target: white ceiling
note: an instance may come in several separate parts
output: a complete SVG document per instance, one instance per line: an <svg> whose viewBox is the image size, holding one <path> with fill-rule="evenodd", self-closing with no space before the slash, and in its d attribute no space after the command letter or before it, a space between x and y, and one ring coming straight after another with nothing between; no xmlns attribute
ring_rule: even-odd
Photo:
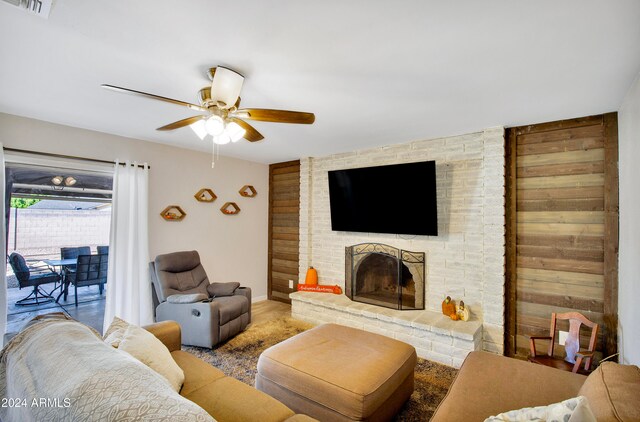
<svg viewBox="0 0 640 422"><path fill-rule="evenodd" d="M56 0L48 20L31 15L0 0L0 112L204 151L211 149L187 127L167 134L154 131L157 127L195 114L186 108L102 90L100 84L109 83L196 103L196 92L207 84L206 69L219 64L234 68L246 76L241 102L246 107L279 108L315 112L316 123L310 126L255 122L255 126L266 138L256 145L244 141L223 147L221 154L267 163L470 132L497 125L511 126L616 111L640 67L640 0L484 0L438 1L432 0L370 1L246 0L241 2L210 0L173 1L167 0L106 1Z"/></svg>

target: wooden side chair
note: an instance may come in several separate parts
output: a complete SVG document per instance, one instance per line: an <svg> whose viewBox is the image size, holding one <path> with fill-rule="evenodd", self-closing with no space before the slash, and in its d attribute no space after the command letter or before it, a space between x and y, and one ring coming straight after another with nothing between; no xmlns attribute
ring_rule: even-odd
<svg viewBox="0 0 640 422"><path fill-rule="evenodd" d="M531 362L569 371L576 373L580 372L585 373L589 372L596 344L598 328L598 324L591 321L581 314L577 312L569 312L567 313L552 313L551 318L550 336L534 336L530 337L530 350L531 354L528 359ZM554 357L554 348L556 337L556 328L558 320L569 320L569 331L567 343L572 342L576 345L575 363L571 363L573 353L569 352L565 359ZM591 328L591 332L588 349L584 350L580 350L580 328L583 324L587 327ZM539 355L536 353L535 340L548 340L549 344L547 354ZM579 369L584 360L584 370Z"/></svg>

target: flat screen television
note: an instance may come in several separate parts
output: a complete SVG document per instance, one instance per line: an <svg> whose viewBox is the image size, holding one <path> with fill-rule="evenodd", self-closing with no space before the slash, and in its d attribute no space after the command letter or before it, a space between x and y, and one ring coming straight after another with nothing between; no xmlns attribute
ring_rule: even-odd
<svg viewBox="0 0 640 422"><path fill-rule="evenodd" d="M422 162L330 171L328 173L331 220L332 231L343 231L437 236L438 232L437 217L436 182L435 161Z"/></svg>

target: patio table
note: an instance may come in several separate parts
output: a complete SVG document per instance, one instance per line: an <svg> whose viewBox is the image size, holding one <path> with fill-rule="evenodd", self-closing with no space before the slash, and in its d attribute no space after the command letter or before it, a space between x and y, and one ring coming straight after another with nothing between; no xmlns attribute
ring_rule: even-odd
<svg viewBox="0 0 640 422"><path fill-rule="evenodd" d="M43 260L41 261L53 268L53 271L58 272L54 270L56 267L60 267L61 283L60 287L61 289L60 293L56 299L56 304L66 289L66 279L63 268L68 267L75 267L77 263L77 258L72 258L70 259L55 259ZM59 287L57 287L50 293L52 293Z"/></svg>

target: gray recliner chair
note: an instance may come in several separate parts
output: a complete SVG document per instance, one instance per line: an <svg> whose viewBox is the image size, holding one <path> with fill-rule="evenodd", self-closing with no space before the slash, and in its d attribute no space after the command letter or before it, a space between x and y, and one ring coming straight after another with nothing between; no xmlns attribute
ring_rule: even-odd
<svg viewBox="0 0 640 422"><path fill-rule="evenodd" d="M197 251L185 251L159 255L150 264L150 271L156 307L156 321L174 320L180 324L182 331L182 344L209 348L234 336L244 330L251 320L251 288L239 287L239 283L210 283L201 262Z"/></svg>

